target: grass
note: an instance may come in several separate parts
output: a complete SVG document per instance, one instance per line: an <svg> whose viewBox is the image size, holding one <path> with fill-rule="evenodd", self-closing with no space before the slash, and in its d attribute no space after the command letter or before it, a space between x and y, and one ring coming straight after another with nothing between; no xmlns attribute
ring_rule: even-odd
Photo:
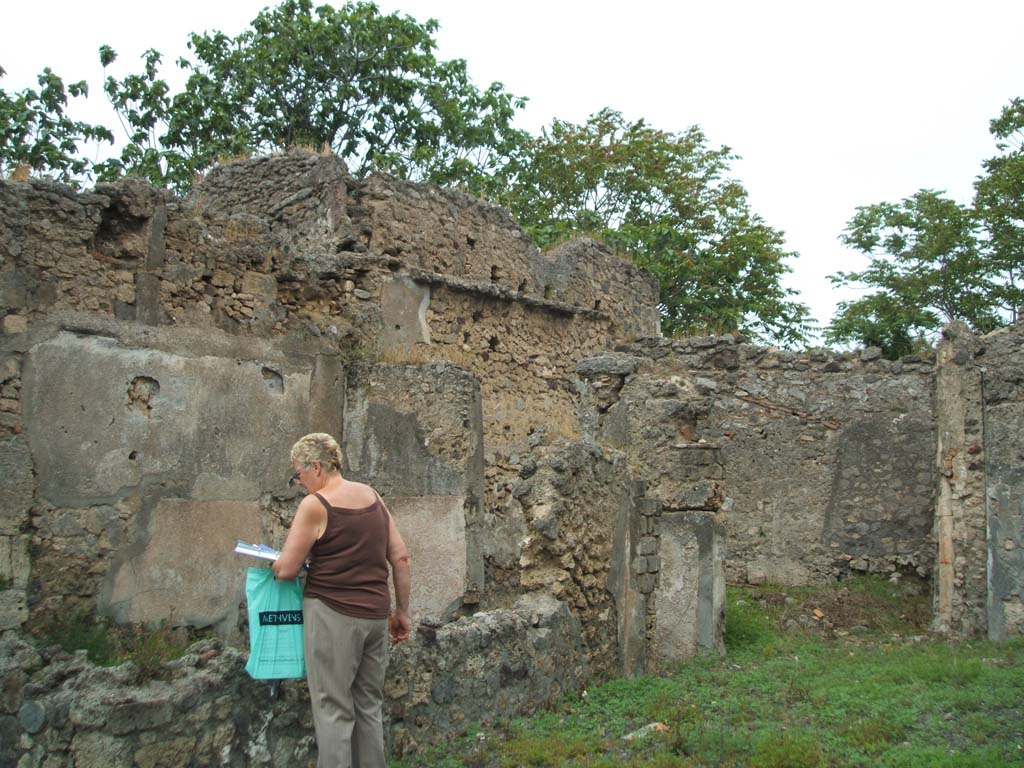
<svg viewBox="0 0 1024 768"><path fill-rule="evenodd" d="M860 768L943 768L1024 766L1024 641L950 643L926 636L930 598L914 585L899 586L879 578L861 577L834 588L785 589L777 586L729 590L726 632L727 656L697 658L664 676L610 681L549 712L496 729L482 729L438 752L425 752L392 764L397 768L443 765L458 768L653 766L663 768ZM654 722L649 735L627 741L622 737Z"/></svg>
<svg viewBox="0 0 1024 768"><path fill-rule="evenodd" d="M38 631L38 639L41 645L57 645L69 653L84 649L90 661L101 666L115 666L128 661L135 663L143 680L161 678L165 672L164 663L183 656L186 648L199 637L183 628L174 628L165 622L154 628L135 626L113 626L86 612L77 612L53 621Z"/></svg>

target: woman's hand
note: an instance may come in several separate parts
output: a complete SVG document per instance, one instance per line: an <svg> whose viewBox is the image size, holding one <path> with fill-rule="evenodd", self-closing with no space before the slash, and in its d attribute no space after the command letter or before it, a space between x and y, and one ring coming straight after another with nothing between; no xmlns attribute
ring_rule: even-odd
<svg viewBox="0 0 1024 768"><path fill-rule="evenodd" d="M388 624L391 637L391 644L395 645L408 639L410 633L411 625L408 614L402 611L396 611L388 617Z"/></svg>

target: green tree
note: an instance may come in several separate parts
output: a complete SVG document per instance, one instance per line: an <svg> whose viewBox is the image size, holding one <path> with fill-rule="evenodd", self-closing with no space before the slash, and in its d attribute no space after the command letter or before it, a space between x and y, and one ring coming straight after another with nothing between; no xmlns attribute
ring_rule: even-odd
<svg viewBox="0 0 1024 768"><path fill-rule="evenodd" d="M717 332L741 331L754 337L790 344L804 341L810 326L806 307L792 299L793 292L781 287L781 279L789 270L784 261L795 255L784 250L782 233L770 227L750 209L744 187L726 176L733 156L727 147L711 148L698 126L676 134L651 128L642 120L628 123L618 111L605 108L580 125L556 119L518 158L493 178L489 192L507 206L543 248L573 236L589 235L604 240L659 277L663 330L669 334L713 330Z"/></svg>
<svg viewBox="0 0 1024 768"><path fill-rule="evenodd" d="M357 176L375 168L413 179L481 188L484 178L508 161L527 138L511 124L525 100L508 94L498 82L481 91L470 81L464 60L440 61L435 57L437 21L421 24L408 16L384 15L369 1L313 8L311 0L285 0L276 7L263 10L241 34L233 38L222 33L192 34L188 43L195 60L181 58L177 64L191 73L183 91L170 98L165 82L157 77L158 52L147 53L145 73L120 80L108 77L105 90L125 124L131 145L110 172L138 172L156 181L186 188L191 177L223 158L302 145L333 150L346 161ZM117 55L106 45L100 52L105 66Z"/></svg>
<svg viewBox="0 0 1024 768"><path fill-rule="evenodd" d="M990 131L995 138L1000 154L984 162L985 173L975 181L975 209L987 232L984 244L988 251L999 283L993 294L1012 322L1019 321L1024 303L1024 99L1016 98L1003 109L999 117L990 122Z"/></svg>
<svg viewBox="0 0 1024 768"><path fill-rule="evenodd" d="M129 75L119 81L109 75L105 80L104 90L117 115L126 140L119 156L108 159L96 165L97 178L101 181L112 181L126 174L142 176L157 186L165 186L184 191L190 186L198 169L187 155L163 145L160 132L165 129L173 107L173 100L168 83L157 76L162 57L158 51L151 49L143 53L144 69L142 73ZM100 47L100 61L105 69L116 61L117 55L113 49L105 45Z"/></svg>
<svg viewBox="0 0 1024 768"><path fill-rule="evenodd" d="M65 114L69 98L87 97L88 91L87 82L79 81L65 85L63 80L47 67L37 78L38 90L27 88L11 94L0 88L0 178L7 178L19 167L27 167L33 174L46 176L65 183L74 184L91 170L91 161L80 154L80 146L87 142L114 141L109 129L72 119ZM6 73L0 67L0 78Z"/></svg>
<svg viewBox="0 0 1024 768"><path fill-rule="evenodd" d="M993 265L978 241L978 222L972 210L936 191L922 190L898 203L883 203L859 207L841 237L843 243L869 256L869 265L860 272L840 272L830 278L838 285L863 284L876 291L861 300L842 303L824 336L829 343L853 342L881 346L887 356L894 358L907 353L913 345L938 331L944 323L960 318L982 333L1001 324L993 291Z"/></svg>

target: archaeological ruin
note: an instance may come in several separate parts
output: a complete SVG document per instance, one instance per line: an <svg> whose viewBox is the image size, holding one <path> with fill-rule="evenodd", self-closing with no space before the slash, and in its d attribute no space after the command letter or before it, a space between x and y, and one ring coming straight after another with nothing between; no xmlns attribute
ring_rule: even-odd
<svg viewBox="0 0 1024 768"><path fill-rule="evenodd" d="M933 594L933 630L954 639L1024 635L1024 323L979 338L961 324L948 326L935 354L886 361L877 349L784 351L735 337L660 338L655 279L592 240L578 240L541 253L505 210L461 193L377 176L355 181L335 157L293 153L223 164L183 200L131 178L81 193L43 180L0 184L0 767L315 765L316 753L305 683L287 680L279 689L248 678L244 576L252 562L231 552L237 539L281 545L300 495L288 484L290 444L310 430L334 433L345 451L345 475L378 488L411 546L414 636L392 652L386 689L389 749L401 755L473 727L538 710L607 677L655 674L699 653L724 653L725 583L811 585L866 572L927 581ZM131 663L106 668L41 641L48 629L73 616L99 617L116 625L204 630L207 636L153 679Z"/></svg>

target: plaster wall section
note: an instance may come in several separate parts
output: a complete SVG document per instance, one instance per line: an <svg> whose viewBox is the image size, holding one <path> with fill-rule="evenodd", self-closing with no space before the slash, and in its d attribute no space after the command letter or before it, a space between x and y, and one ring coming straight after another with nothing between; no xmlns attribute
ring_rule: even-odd
<svg viewBox="0 0 1024 768"><path fill-rule="evenodd" d="M22 586L34 626L81 611L98 611L118 621L215 626L226 635L235 634L244 567L231 552L236 539L267 540L278 530L273 511L276 497L291 500L295 493L287 488L287 453L292 441L308 430L310 396L320 372L331 366L313 356L292 353L267 342L241 344L235 337L170 329L158 330L85 316L63 316L35 326L24 341L23 387L24 431L13 444L21 482L7 505L28 541L32 559L29 583Z"/></svg>
<svg viewBox="0 0 1024 768"><path fill-rule="evenodd" d="M661 516L660 537L661 566L660 583L655 598L656 623L651 643L652 654L659 668L667 669L702 652L724 655L725 589L724 560L725 533L723 527L712 513L687 511L666 513Z"/></svg>
<svg viewBox="0 0 1024 768"><path fill-rule="evenodd" d="M484 589L483 538L483 441L480 389L472 375L451 364L440 362L427 365L355 364L349 369L342 440L346 477L373 485L386 501L410 550L416 577L413 581L412 610L415 617L447 617L463 605L477 604Z"/></svg>
<svg viewBox="0 0 1024 768"><path fill-rule="evenodd" d="M1024 361L1020 358L1024 345L1024 323L983 336L973 362L981 368L984 397L984 447L987 517L988 572L987 577L987 631L990 639L1003 640L1024 635Z"/></svg>
<svg viewBox="0 0 1024 768"><path fill-rule="evenodd" d="M715 512L725 527L728 543L727 576L733 582L805 584L833 579L851 570L929 575L934 554L930 539L935 481L931 362L913 357L893 364L874 352L842 355L819 349L800 354L759 347L729 336L677 340L651 339L619 347L620 352L585 361L577 367L585 383L580 416L587 432L628 454L635 473L668 510Z"/></svg>

